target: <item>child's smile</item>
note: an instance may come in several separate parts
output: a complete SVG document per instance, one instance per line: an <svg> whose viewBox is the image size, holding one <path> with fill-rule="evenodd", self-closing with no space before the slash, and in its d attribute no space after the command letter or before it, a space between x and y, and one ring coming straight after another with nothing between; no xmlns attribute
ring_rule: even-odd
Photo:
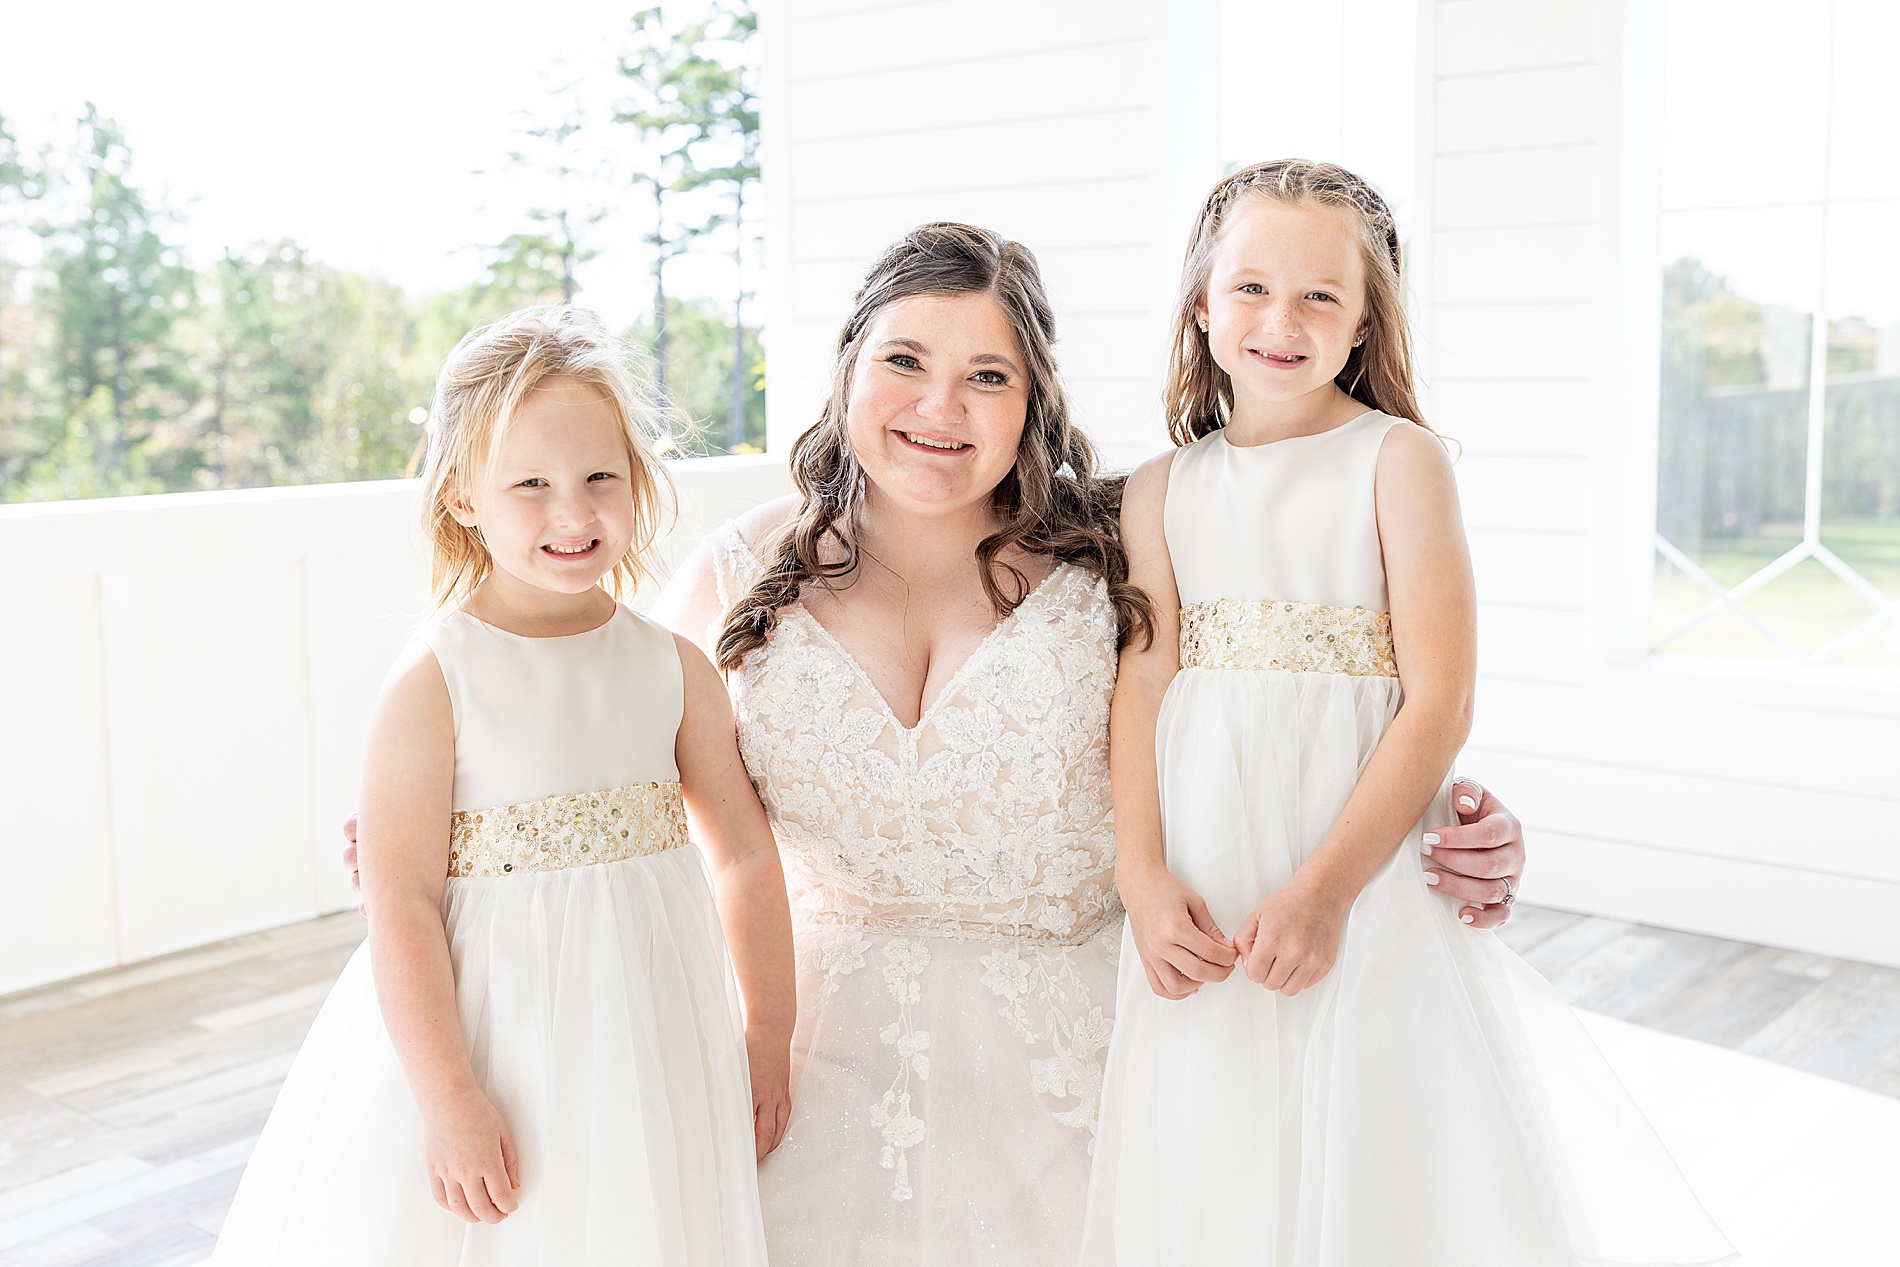
<svg viewBox="0 0 1900 1267"><path fill-rule="evenodd" d="M596 551L601 542L598 537L575 541L546 543L540 549L559 560L568 561L590 558Z"/></svg>

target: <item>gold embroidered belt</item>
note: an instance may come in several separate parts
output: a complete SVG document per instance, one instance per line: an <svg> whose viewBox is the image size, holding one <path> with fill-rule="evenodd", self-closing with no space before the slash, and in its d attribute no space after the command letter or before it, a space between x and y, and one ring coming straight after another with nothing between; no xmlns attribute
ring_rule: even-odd
<svg viewBox="0 0 1900 1267"><path fill-rule="evenodd" d="M1265 670L1375 677L1397 677L1389 615L1363 607L1262 600L1223 599L1186 605L1180 612L1180 667L1188 668Z"/></svg>
<svg viewBox="0 0 1900 1267"><path fill-rule="evenodd" d="M680 786L677 781L632 784L616 788L455 813L451 820L449 877L496 877L524 872L553 871L654 855L686 845L688 837Z"/></svg>

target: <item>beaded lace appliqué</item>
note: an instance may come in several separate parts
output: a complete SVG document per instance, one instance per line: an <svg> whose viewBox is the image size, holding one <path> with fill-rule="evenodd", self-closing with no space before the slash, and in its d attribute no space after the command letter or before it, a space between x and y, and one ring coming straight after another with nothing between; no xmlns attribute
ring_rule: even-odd
<svg viewBox="0 0 1900 1267"><path fill-rule="evenodd" d="M888 1024L866 1033L861 1055L882 1049L892 1079L869 1109L880 1165L893 1172L892 1199L911 1200L915 1169L908 1154L927 1137L918 1084L928 1082L932 1063L959 1059L950 1034L915 1027L921 999L944 984L930 950L933 937L988 942L982 979L1023 1048L1023 1075L1065 1126L1092 1132L1109 1022L1069 960L1077 948L1119 925L1105 737L1116 664L1115 618L1102 581L1076 567L1060 567L970 656L914 727L904 728L843 649L798 605L783 610L772 638L731 677L741 752L770 817L785 860L800 948L801 990L810 1009L874 964L881 969L894 1008ZM756 578L760 567L729 528L719 540L729 602Z"/></svg>
<svg viewBox="0 0 1900 1267"><path fill-rule="evenodd" d="M1093 1003L1070 955L1034 947L999 945L980 960L985 969L981 982L1003 1002L998 1011L1015 1034L1029 1047L1047 1043L1054 1054L1029 1060L1032 1089L1067 1106L1052 1113L1059 1123L1095 1134L1104 1074L1104 1061L1113 1023L1102 1006Z"/></svg>
<svg viewBox="0 0 1900 1267"><path fill-rule="evenodd" d="M493 877L532 871L552 871L652 855L683 846L689 842L679 782L669 781L628 785L617 788L456 813L451 820L449 876L458 878Z"/></svg>
<svg viewBox="0 0 1900 1267"><path fill-rule="evenodd" d="M1295 602L1224 599L1188 605L1180 611L1180 663L1183 668L1282 670L1299 673L1329 673L1356 676L1398 677L1389 615L1366 608Z"/></svg>

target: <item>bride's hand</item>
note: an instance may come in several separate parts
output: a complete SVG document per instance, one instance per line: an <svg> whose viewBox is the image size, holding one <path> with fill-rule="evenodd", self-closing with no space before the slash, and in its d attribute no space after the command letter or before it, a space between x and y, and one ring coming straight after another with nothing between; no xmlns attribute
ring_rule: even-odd
<svg viewBox="0 0 1900 1267"><path fill-rule="evenodd" d="M1343 908L1302 884L1297 875L1294 880L1272 894L1245 918L1233 940L1244 962L1245 973L1251 981L1291 997L1322 980L1336 961L1349 902Z"/></svg>
<svg viewBox="0 0 1900 1267"><path fill-rule="evenodd" d="M1459 824L1432 829L1422 847L1427 857L1426 882L1465 903L1459 912L1460 920L1478 929L1494 928L1506 923L1522 876L1526 854L1521 824L1502 802L1473 780L1461 778L1453 784L1454 802Z"/></svg>
<svg viewBox="0 0 1900 1267"><path fill-rule="evenodd" d="M358 830L358 815L353 812L346 819L343 829L346 844L342 856L343 865L348 874L352 891L359 896L359 913L367 914L361 899L361 883L357 836Z"/></svg>
<svg viewBox="0 0 1900 1267"><path fill-rule="evenodd" d="M781 1143L789 1124L791 1101L789 1089L790 1057L786 1040L747 1032L746 1047L754 1109L756 1160L761 1161Z"/></svg>
<svg viewBox="0 0 1900 1267"><path fill-rule="evenodd" d="M1137 951L1153 993L1175 1001L1193 995L1202 984L1223 981L1231 972L1236 959L1236 951L1212 919L1202 898L1161 867L1134 877L1118 875L1118 885Z"/></svg>

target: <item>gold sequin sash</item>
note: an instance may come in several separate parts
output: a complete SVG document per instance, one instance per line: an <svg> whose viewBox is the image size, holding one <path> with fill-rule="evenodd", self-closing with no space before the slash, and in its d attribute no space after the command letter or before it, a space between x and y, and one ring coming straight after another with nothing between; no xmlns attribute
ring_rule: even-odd
<svg viewBox="0 0 1900 1267"><path fill-rule="evenodd" d="M516 873L560 870L655 855L684 845L689 842L679 782L671 781L634 784L605 790L454 813L451 824L449 877L497 877Z"/></svg>
<svg viewBox="0 0 1900 1267"><path fill-rule="evenodd" d="M1389 615L1362 607L1277 601L1223 599L1184 606L1180 613L1180 663L1182 668L1263 670L1385 677L1397 677Z"/></svg>

